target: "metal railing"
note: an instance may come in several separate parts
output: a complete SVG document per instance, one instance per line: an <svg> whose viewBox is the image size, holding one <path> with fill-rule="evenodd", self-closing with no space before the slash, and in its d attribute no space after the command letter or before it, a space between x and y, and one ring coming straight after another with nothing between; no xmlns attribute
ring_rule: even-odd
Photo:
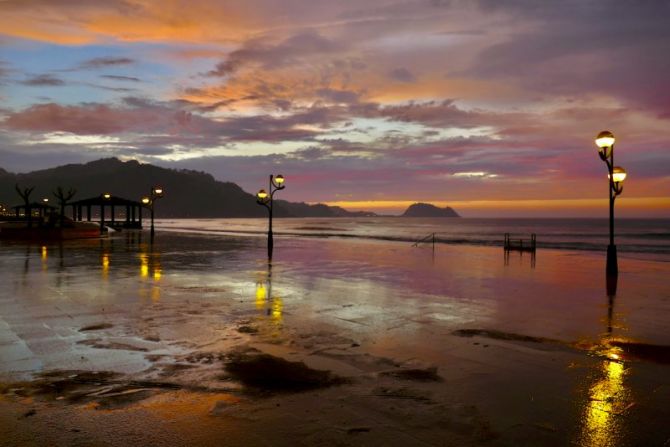
<svg viewBox="0 0 670 447"><path fill-rule="evenodd" d="M434 252L436 239L435 237L436 233L431 233L425 237L416 241L411 245L414 247L418 247L420 244L425 243L432 243L432 248Z"/></svg>
<svg viewBox="0 0 670 447"><path fill-rule="evenodd" d="M514 238L514 239L510 237L510 233L505 233L504 238L504 249L507 251L511 250L524 251L528 251L535 252L536 248L536 233L531 234L530 239Z"/></svg>

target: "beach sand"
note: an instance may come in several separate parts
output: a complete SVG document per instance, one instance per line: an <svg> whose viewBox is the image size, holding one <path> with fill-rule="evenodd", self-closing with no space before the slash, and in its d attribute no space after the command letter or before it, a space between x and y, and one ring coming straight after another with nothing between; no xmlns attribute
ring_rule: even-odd
<svg viewBox="0 0 670 447"><path fill-rule="evenodd" d="M267 264L264 237L215 236L159 232L153 244L137 232L126 232L106 240L71 241L46 246L2 243L0 250L0 445L166 445L285 446L306 445L434 445L549 446L670 445L670 262L620 253L617 294L606 293L604 253L539 250L533 262L529 253L513 253L505 260L502 248L446 245L416 247L400 242L304 238L275 238L275 262Z"/></svg>

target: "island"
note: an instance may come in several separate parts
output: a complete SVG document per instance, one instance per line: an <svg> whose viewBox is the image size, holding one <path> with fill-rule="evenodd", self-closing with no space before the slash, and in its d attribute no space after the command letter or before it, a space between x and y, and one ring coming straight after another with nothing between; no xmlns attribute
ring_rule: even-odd
<svg viewBox="0 0 670 447"><path fill-rule="evenodd" d="M440 208L434 205L426 203L415 203L410 205L400 217L460 217L460 215L451 207Z"/></svg>

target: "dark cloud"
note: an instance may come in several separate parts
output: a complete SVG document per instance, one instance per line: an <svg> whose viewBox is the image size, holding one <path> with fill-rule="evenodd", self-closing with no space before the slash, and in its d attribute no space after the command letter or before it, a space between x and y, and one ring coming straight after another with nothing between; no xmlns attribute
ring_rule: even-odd
<svg viewBox="0 0 670 447"><path fill-rule="evenodd" d="M79 68L84 69L94 69L105 68L115 66L121 66L134 64L136 61L133 59L125 57L98 57L100 58L95 58L82 62L79 66Z"/></svg>
<svg viewBox="0 0 670 447"><path fill-rule="evenodd" d="M130 93L135 92L138 90L134 88L124 87L111 87L109 86L92 83L81 83L84 85L94 88L102 90L111 91L121 93Z"/></svg>
<svg viewBox="0 0 670 447"><path fill-rule="evenodd" d="M101 75L100 78L108 79L111 80L115 81L132 82L142 82L140 78L127 76L113 75Z"/></svg>
<svg viewBox="0 0 670 447"><path fill-rule="evenodd" d="M317 96L326 100L330 102L339 103L357 103L361 94L352 91L332 89L330 88L323 88L316 91Z"/></svg>
<svg viewBox="0 0 670 447"><path fill-rule="evenodd" d="M308 30L289 37L277 44L273 44L271 38L254 39L246 42L241 48L230 53L226 59L217 65L215 69L207 73L210 76L224 76L229 75L243 66L252 65L257 65L265 69L273 69L288 66L311 56L335 53L344 50L347 46L341 42L328 39L313 30Z"/></svg>
<svg viewBox="0 0 670 447"><path fill-rule="evenodd" d="M401 68L396 68L392 70L388 73L389 78L400 82L411 83L416 81L416 77L408 69L400 67Z"/></svg>
<svg viewBox="0 0 670 447"><path fill-rule="evenodd" d="M59 78L49 74L43 74L30 77L20 82L23 85L40 87L41 86L62 86L66 84L63 80Z"/></svg>
<svg viewBox="0 0 670 447"><path fill-rule="evenodd" d="M635 107L649 109L663 117L670 117L670 90L657 88L670 78L670 59L663 56L670 53L670 29L667 25L667 19L670 15L670 3L663 1L610 1L585 2L573 0L566 2L535 2L527 0L504 2L481 0L480 5L487 12L507 13L509 19L533 24L508 35L506 40L491 46L479 53L473 66L460 74L470 76L509 81L544 95L563 95L580 97L590 94L606 95L618 98Z"/></svg>
<svg viewBox="0 0 670 447"><path fill-rule="evenodd" d="M394 121L419 123L430 126L441 127L462 127L467 128L485 125L487 121L487 115L480 112L475 112L465 111L461 109L455 104L453 100L446 100L442 101L432 101L416 103L412 102L403 105L393 106L379 107L377 111L378 115Z"/></svg>

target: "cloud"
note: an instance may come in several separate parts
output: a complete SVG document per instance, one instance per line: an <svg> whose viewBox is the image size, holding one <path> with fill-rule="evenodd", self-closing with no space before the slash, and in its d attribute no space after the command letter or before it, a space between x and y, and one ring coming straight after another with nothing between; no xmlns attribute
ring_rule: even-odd
<svg viewBox="0 0 670 447"><path fill-rule="evenodd" d="M218 64L215 68L206 74L210 76L227 76L240 69L252 65L256 65L263 69L274 69L289 66L303 61L311 56L317 55L321 56L342 51L347 48L343 43L323 37L317 32L313 30L307 30L291 36L276 44L272 44L272 39L267 37L249 40L241 48L230 53L226 59Z"/></svg>
<svg viewBox="0 0 670 447"><path fill-rule="evenodd" d="M142 82L140 78L127 76L113 75L101 75L100 77L104 79L107 79L115 81L130 82Z"/></svg>
<svg viewBox="0 0 670 447"><path fill-rule="evenodd" d="M392 70L388 73L389 78L401 82L410 83L416 81L416 78L408 69L400 67L401 68L396 68Z"/></svg>
<svg viewBox="0 0 670 447"><path fill-rule="evenodd" d="M505 14L511 19L527 24L515 32L508 33L504 41L498 42L479 52L472 66L461 74L492 79L503 79L546 96L555 95L579 97L585 95L604 95L614 97L630 105L647 108L664 117L670 117L670 91L656 88L670 76L670 59L660 56L670 52L670 31L666 18L670 12L670 4L662 1L636 2L603 1L599 2L584 2L572 1L570 6L545 1L541 6L529 1L497 2L483 1L479 3L484 10Z"/></svg>
<svg viewBox="0 0 670 447"><path fill-rule="evenodd" d="M98 57L82 62L79 66L79 68L84 69L97 69L118 66L131 65L137 62L133 59L125 57Z"/></svg>
<svg viewBox="0 0 670 447"><path fill-rule="evenodd" d="M62 86L66 84L63 80L59 78L49 74L43 74L30 77L20 82L20 83L24 85L37 87L48 86Z"/></svg>

